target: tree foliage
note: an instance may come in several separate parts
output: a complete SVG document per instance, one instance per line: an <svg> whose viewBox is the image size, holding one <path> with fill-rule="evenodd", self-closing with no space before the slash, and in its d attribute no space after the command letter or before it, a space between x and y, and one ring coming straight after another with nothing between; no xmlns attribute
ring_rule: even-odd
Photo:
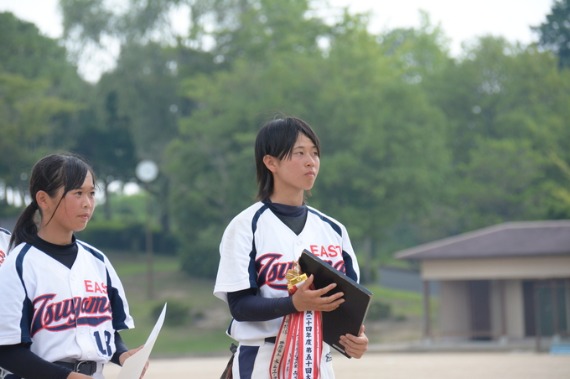
<svg viewBox="0 0 570 379"><path fill-rule="evenodd" d="M36 160L48 151L65 149L69 149L73 144L77 131L72 122L73 118L80 106L75 95L80 91L81 83L74 67L67 61L65 50L54 40L40 35L39 31L35 25L19 20L11 12L0 13L0 135L0 146L4 159L0 160L0 182L23 194L27 188L27 174Z"/></svg>
<svg viewBox="0 0 570 379"><path fill-rule="evenodd" d="M540 34L539 44L555 52L558 56L560 68L570 68L570 0L556 0L552 6L551 13L547 15L546 21L533 29Z"/></svg>
<svg viewBox="0 0 570 379"><path fill-rule="evenodd" d="M465 48L460 57L451 57L446 35L421 12L420 26L370 33L368 16L344 11L330 17L318 12L324 1L216 0L129 0L121 7L112 7L109 1L62 0L67 51L76 52L114 40L119 46L115 68L105 73L96 84L78 81L74 66L66 62L66 51L54 41L38 36L37 29L12 18L2 19L0 74L0 149L16 159L16 164L0 161L0 178L14 186L21 182L19 174L42 149L71 148L87 154L104 182L134 180L134 167L140 159L154 159L160 166L160 177L146 187L162 231L175 233L184 270L191 275L213 277L217 266L219 238L232 216L256 200L253 143L258 128L273 116L294 114L307 120L316 130L322 141L321 172L308 202L348 226L354 247L364 263L364 278L374 278L373 269L398 249L501 222L530 219L570 218L570 153L565 144L570 138L570 71L559 69L561 45L546 45L564 40L559 36L550 40L549 27L563 33L565 1L558 1L543 26L540 43L524 46L496 37L481 37ZM189 15L187 31L174 30L168 18L175 11ZM37 63L39 50L46 64Z"/></svg>

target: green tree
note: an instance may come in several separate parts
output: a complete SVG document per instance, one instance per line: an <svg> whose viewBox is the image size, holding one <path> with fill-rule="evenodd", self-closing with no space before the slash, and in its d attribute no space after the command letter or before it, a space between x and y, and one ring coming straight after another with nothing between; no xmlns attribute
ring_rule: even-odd
<svg viewBox="0 0 570 379"><path fill-rule="evenodd" d="M73 104L48 95L49 91L47 82L43 80L31 80L15 75L0 72L0 129L2 136L0 140L0 150L5 158L0 161L0 178L5 185L19 190L23 194L27 189L27 174L37 159L46 153L56 149L63 149L70 146L66 145L57 145L53 139L56 126L51 119L62 113L74 112L75 108Z"/></svg>
<svg viewBox="0 0 570 379"><path fill-rule="evenodd" d="M395 29L375 36L368 33L368 16L345 13L338 19L325 21L315 11L318 1L223 0L219 1L195 0L128 1L125 11L111 8L104 1L63 0L67 40L86 46L112 37L122 45L116 69L103 76L98 86L100 101L116 93L116 119L126 124L134 140L137 158L152 158L160 164L162 177L150 188L161 207L167 198L175 230L181 241L184 270L194 275L214 276L219 238L229 219L254 200L255 188L252 147L259 125L278 112L298 115L310 122L321 136L323 147L322 169L309 203L347 224L357 252L368 263L365 273L396 249L508 220L570 217L568 172L570 153L567 148L570 86L568 70L558 70L555 56L538 45L513 45L501 38L485 37L466 47L460 59L450 58L447 39L423 12L419 29ZM176 36L166 21L172 9L189 11L190 25L188 33ZM104 105L95 107L101 121Z"/></svg>
<svg viewBox="0 0 570 379"><path fill-rule="evenodd" d="M0 14L0 130L2 137L0 141L0 148L4 156L11 158L0 161L0 180L6 186L20 189L21 193L25 193L27 179L25 175L30 171L32 164L44 154L56 150L71 149L79 129L74 121L80 107L78 94L86 88L77 74L74 66L67 61L66 52L55 40L42 36L33 24L19 20L12 13L4 12Z"/></svg>
<svg viewBox="0 0 570 379"><path fill-rule="evenodd" d="M306 0L275 1L271 0L223 0L215 3L212 9L217 25L213 33L215 41L214 51L218 59L228 65L238 58L243 58L247 60L268 60L276 51L313 52L319 39L327 35L329 27L311 12L310 6L313 2Z"/></svg>
<svg viewBox="0 0 570 379"><path fill-rule="evenodd" d="M543 175L544 163L543 157L531 145L528 141L522 141L514 139L494 139L486 140L482 138L476 142L475 148L471 150L469 162L458 167L457 174L459 180L456 189L456 199L462 206L461 211L463 219L461 223L463 230L470 230L507 221L535 219L541 219L544 215L542 210L534 206L538 199L537 195L537 184L544 179Z"/></svg>
<svg viewBox="0 0 570 379"><path fill-rule="evenodd" d="M448 140L453 153L453 171L444 190L447 194L444 202L432 204L433 217L440 217L439 225L423 228L430 231L433 239L505 221L548 218L549 209L560 216L562 209L567 209L553 193L561 194L560 189L567 184L559 165L555 164L554 154L562 162L568 162L568 155L563 145L568 133L563 121L568 115L568 74L558 71L552 54L541 52L532 46L527 47L513 46L500 38L484 37L466 50L464 58L447 67L430 87L430 98L445 114L450 123Z"/></svg>
<svg viewBox="0 0 570 379"><path fill-rule="evenodd" d="M237 58L229 71L190 80L186 83L185 93L201 106L188 118L183 120L180 139L171 144L169 160L172 164L173 196L180 209L176 213L177 225L184 225L185 268L194 275L214 275L217 259L217 247L223 228L236 213L252 202L255 193L253 155L253 143L258 127L275 113L295 114L304 118L314 126L323 140L323 153L321 174L309 202L347 224L357 245L369 242L370 249L362 254L377 255L383 242L383 233L392 218L400 217L401 208L412 209L410 217L435 193L446 164L444 121L441 114L433 108L415 84L402 83L401 78L404 74L367 31L361 18L347 16L325 36L331 42L325 53L316 43L312 49L267 50L263 59Z"/></svg>
<svg viewBox="0 0 570 379"><path fill-rule="evenodd" d="M546 16L546 21L536 27L531 28L540 35L539 44L544 47L551 50L557 54L559 61L559 68L565 68L570 67L570 0L556 0L552 6L551 13Z"/></svg>
<svg viewBox="0 0 570 379"><path fill-rule="evenodd" d="M105 41L113 40L120 45L116 67L103 75L97 85L100 97L105 98L112 95L116 104L114 129L109 126L99 126L99 133L112 130L121 131L126 143L128 133L134 146L136 160L150 159L156 162L163 172L165 146L178 134L178 118L191 112L196 105L179 95L179 85L183 77L216 70L212 54L195 47L199 45L193 37L199 24L201 8L208 2L168 0L150 2L137 0L125 2L126 13L103 1L61 0L60 4L64 18L64 37L66 44L76 55L76 60L93 50L106 50ZM170 11L187 11L192 22L187 35L177 36L170 22ZM142 184L154 198L168 198L170 185L168 176L161 175L150 185ZM161 227L166 233L170 228L169 210L165 202L156 201ZM118 167L107 167L106 174L111 170L122 169L120 177L134 179L135 165L131 160ZM96 109L107 109L106 105L98 104ZM117 120L124 125L117 130ZM99 117L103 121L106 116Z"/></svg>
<svg viewBox="0 0 570 379"><path fill-rule="evenodd" d="M81 112L80 121L85 124L74 148L88 159L97 174L97 179L101 184L104 194L103 213L106 220L112 219L112 212L109 190L110 184L116 181L124 183L131 180L137 163L132 136L129 127L129 117L119 115L118 94L112 90L107 93L103 92L101 96L103 104L98 108L97 101L89 108Z"/></svg>
<svg viewBox="0 0 570 379"><path fill-rule="evenodd" d="M0 12L0 53L0 70L21 76L30 79L49 78L49 90L51 95L55 95L71 97L77 97L85 88L77 73L76 67L67 60L67 51L59 45L58 41L41 35L39 29L33 24L19 19L10 12Z"/></svg>
<svg viewBox="0 0 570 379"><path fill-rule="evenodd" d="M209 77L202 77L189 80L185 86L185 93L194 101L200 104L199 108L181 122L180 137L174 140L169 150L168 165L172 183L172 206L176 206L174 215L185 253L184 267L193 275L214 275L217 262L217 247L223 229L232 216L254 200L255 188L255 175L252 148L256 132L261 123L272 116L271 110L303 114L307 108L299 94L310 91L309 84L298 77L301 71L315 72L317 67L307 59L293 58L285 52L270 63L236 61L231 73L222 72ZM267 86L259 86L258 83L272 83Z"/></svg>
<svg viewBox="0 0 570 379"><path fill-rule="evenodd" d="M59 5L63 18L63 40L77 62L87 59L93 54L106 54L116 58L114 50L119 49L119 56L121 50L130 45L144 45L148 43L154 43L164 46L175 46L183 43L185 47L205 51L204 45L208 42L203 37L208 34L204 32L214 20L211 16L211 10L219 1L213 2L206 0L124 0L119 8L116 3L100 0L91 1L79 0L60 0ZM175 13L184 13L188 15L189 25L189 30L180 32L175 29L171 16Z"/></svg>
<svg viewBox="0 0 570 379"><path fill-rule="evenodd" d="M217 248L224 227L235 214L254 200L255 188L255 174L253 166L252 148L256 132L263 122L278 112L308 114L317 93L320 79L319 68L323 60L316 38L304 39L303 34L308 30L313 30L316 24L321 25L321 21L303 18L296 10L300 7L299 2L291 2L289 11L285 12L289 25L269 5L256 11L259 21L264 14L271 23L266 28L271 31L278 26L283 30L289 30L289 36L277 36L276 41L281 38L308 42L291 43L286 46L276 42L257 51L255 43L247 39L236 39L232 51L244 53L232 55L231 65L226 58L227 69L210 75L198 75L184 82L183 92L190 101L198 105L195 111L181 121L180 136L170 145L168 170L172 181L172 206L176 206L174 215L182 243L184 267L191 275L214 276L217 263ZM252 29L239 31L244 35L250 35L259 25L253 22L241 24L243 28ZM272 33L259 35L260 40L270 40ZM245 14L235 14L235 19L242 19ZM291 33L294 24L297 32ZM257 55L262 49L264 54Z"/></svg>
<svg viewBox="0 0 570 379"><path fill-rule="evenodd" d="M420 64L420 55L440 58L442 55L437 33L420 31L397 46L393 42L394 33L378 39L366 32L366 25L353 18L346 18L344 34L336 36L331 46L329 57L323 69L322 82L316 102L319 118L316 124L323 138L324 152L322 174L316 186L314 202L322 209L331 213L346 223L357 246L367 262L385 260L394 246L394 236L390 235L391 225L415 219L423 212L430 201L437 197L448 169L449 154L446 141L446 121L441 112L431 104L419 84L427 74L426 65ZM403 65L398 63L415 55L418 63Z"/></svg>

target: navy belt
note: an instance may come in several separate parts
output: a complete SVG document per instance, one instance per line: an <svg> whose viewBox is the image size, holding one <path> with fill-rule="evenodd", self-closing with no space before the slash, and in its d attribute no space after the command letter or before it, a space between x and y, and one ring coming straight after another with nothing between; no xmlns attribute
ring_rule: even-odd
<svg viewBox="0 0 570 379"><path fill-rule="evenodd" d="M97 362L93 361L84 361L70 362L56 361L55 364L68 368L75 372L81 373L87 375L93 375L97 370Z"/></svg>

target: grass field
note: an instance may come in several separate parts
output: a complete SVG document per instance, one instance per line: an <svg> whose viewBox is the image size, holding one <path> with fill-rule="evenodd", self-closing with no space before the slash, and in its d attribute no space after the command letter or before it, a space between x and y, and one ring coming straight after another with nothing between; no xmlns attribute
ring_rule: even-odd
<svg viewBox="0 0 570 379"><path fill-rule="evenodd" d="M153 350L153 355L164 357L171 357L195 355L227 355L231 339L224 334L230 318L226 305L212 295L214 281L190 278L180 271L178 261L175 257L154 256L153 263L152 298L149 298L148 264L145 255L108 254L124 285L136 326L134 330L125 331L121 334L129 347L139 346L145 342L158 316L158 312L166 302L169 304L165 323ZM390 342L399 342L407 340L418 340L421 332L421 296L414 293L393 290L367 285L374 295L373 299L379 299L391 305L392 313L397 320L377 322L366 320L367 332L371 343ZM184 322L167 317L182 313L186 315Z"/></svg>

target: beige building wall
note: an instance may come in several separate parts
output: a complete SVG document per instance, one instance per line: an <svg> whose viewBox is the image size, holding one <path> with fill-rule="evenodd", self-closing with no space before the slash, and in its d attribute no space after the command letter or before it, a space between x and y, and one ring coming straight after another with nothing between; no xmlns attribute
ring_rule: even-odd
<svg viewBox="0 0 570 379"><path fill-rule="evenodd" d="M439 326L440 335L444 337L465 337L469 330L470 318L467 293L467 287L465 281L442 281L440 285L439 299L440 303L438 324Z"/></svg>
<svg viewBox="0 0 570 379"><path fill-rule="evenodd" d="M517 339L524 338L524 304L522 286L522 280L496 280L491 283L490 299L491 325L493 337L498 338L504 337ZM444 337L468 337L471 326L467 281L452 280L440 282L439 306L439 336ZM503 332L503 317L502 312L504 312L505 329ZM504 300L504 306L500 304Z"/></svg>
<svg viewBox="0 0 570 379"><path fill-rule="evenodd" d="M490 306L491 332L493 337L496 338L501 337L503 332L502 329L502 313L504 309L502 303L504 295L500 292L504 290L503 284L504 285L503 281L493 280L490 284Z"/></svg>
<svg viewBox="0 0 570 379"><path fill-rule="evenodd" d="M510 338L524 338L524 303L522 287L522 282L519 280L494 280L491 284L491 319L493 336L497 338L505 337ZM503 327L503 321L505 324Z"/></svg>
<svg viewBox="0 0 570 379"><path fill-rule="evenodd" d="M504 282L505 286L506 308L507 332L507 336L510 338L520 339L525 337L524 302L522 280L508 280Z"/></svg>
<svg viewBox="0 0 570 379"><path fill-rule="evenodd" d="M502 279L535 279L570 278L570 256L564 256L562 257L518 257L510 259L502 258L474 259L443 259L423 260L421 263L421 274L423 280L479 280Z"/></svg>
<svg viewBox="0 0 570 379"><path fill-rule="evenodd" d="M532 280L570 278L570 256L556 257L543 257L518 257L510 259L502 258L468 259L438 259L421 261L421 275L423 280L431 280L440 282L439 309L439 334L444 337L468 337L471 325L467 282L471 280L489 280L491 284L490 294L491 330L494 337L499 338L504 337L517 339L525 337L525 318L524 311L523 280Z"/></svg>

